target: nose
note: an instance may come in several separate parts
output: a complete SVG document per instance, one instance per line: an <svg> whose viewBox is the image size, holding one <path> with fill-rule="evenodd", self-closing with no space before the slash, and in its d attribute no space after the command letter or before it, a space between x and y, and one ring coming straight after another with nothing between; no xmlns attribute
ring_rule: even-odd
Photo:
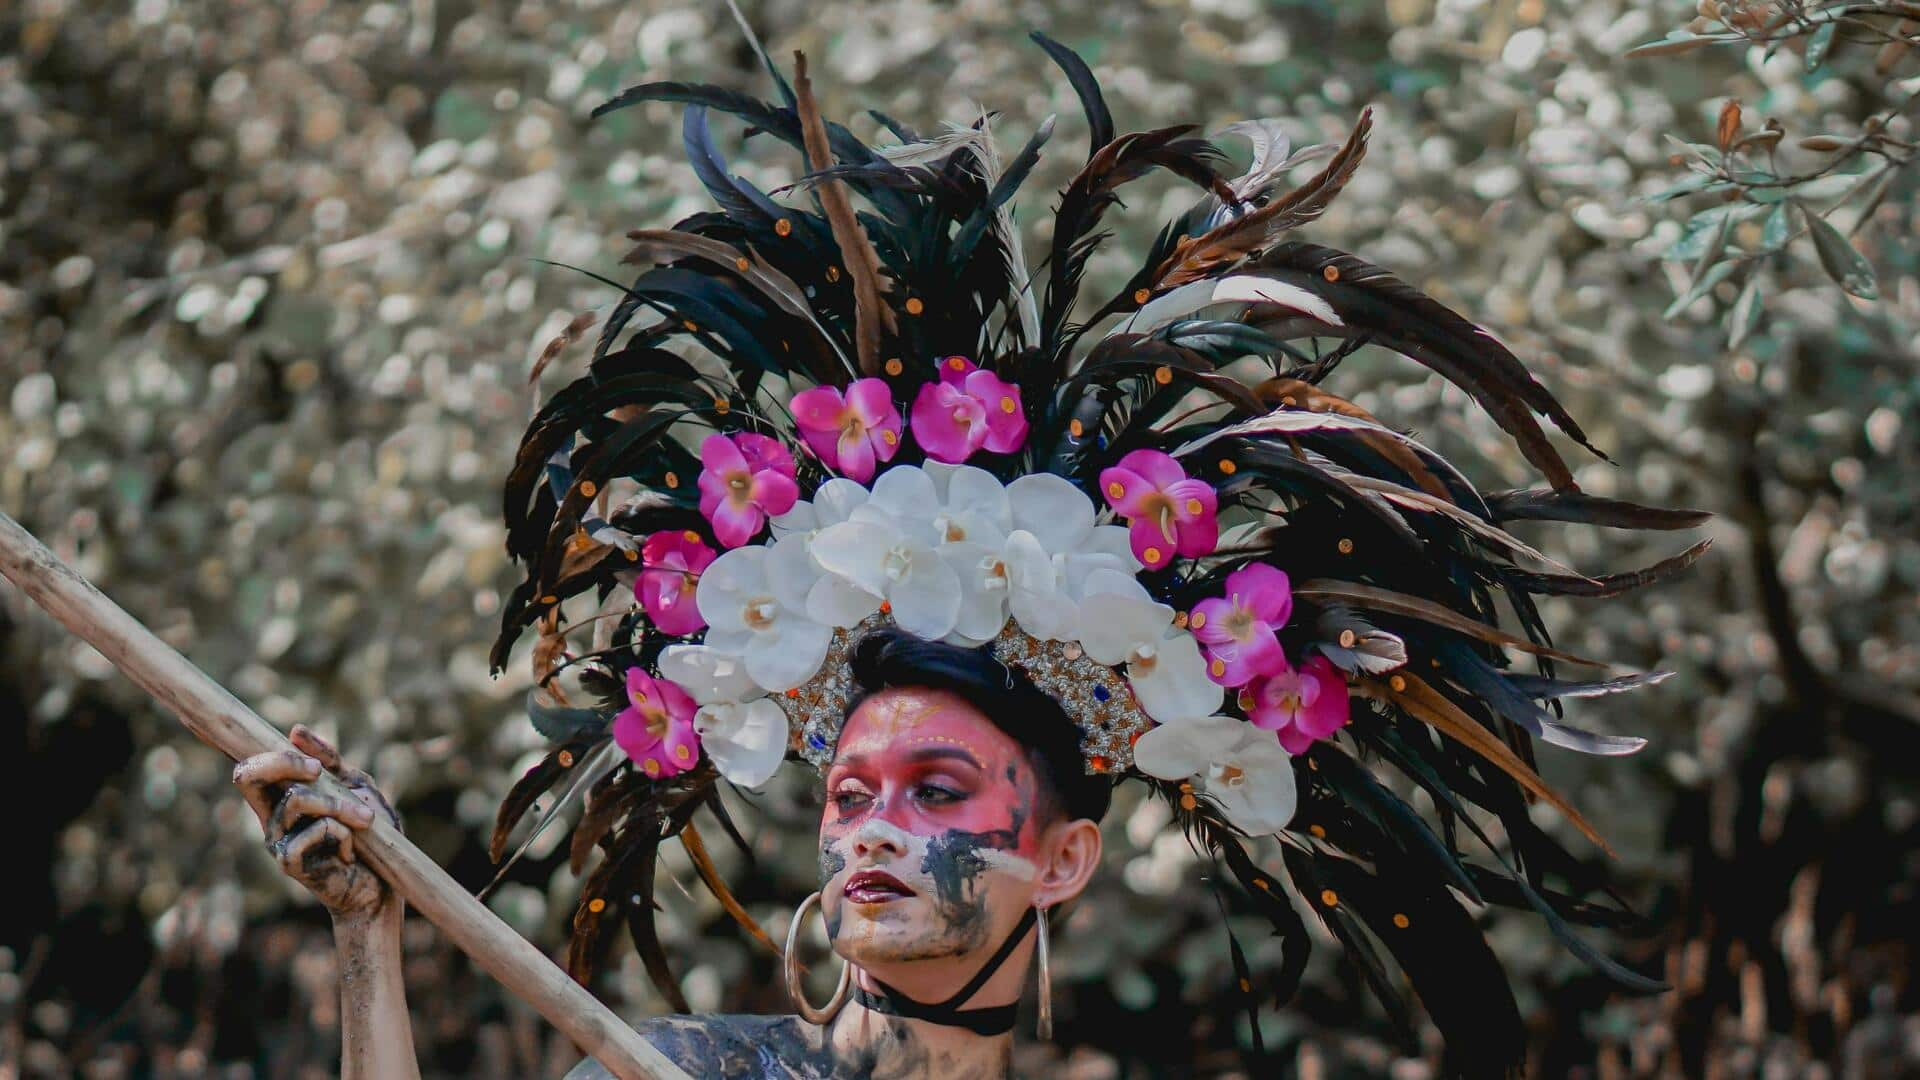
<svg viewBox="0 0 1920 1080"><path fill-rule="evenodd" d="M909 837L901 828L877 816L869 818L853 835L853 850L856 857L863 860L885 853L889 859L901 857L907 853Z"/></svg>

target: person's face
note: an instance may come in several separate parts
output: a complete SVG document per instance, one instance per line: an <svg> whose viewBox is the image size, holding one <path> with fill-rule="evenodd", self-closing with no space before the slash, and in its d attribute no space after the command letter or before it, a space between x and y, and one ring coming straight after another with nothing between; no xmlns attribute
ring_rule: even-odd
<svg viewBox="0 0 1920 1080"><path fill-rule="evenodd" d="M1034 901L1039 866L1046 864L1047 823L1034 820L1039 780L1022 747L956 694L922 689L888 689L867 698L845 722L826 784L827 799L820 831L823 912L836 952L864 968L954 957L996 948Z"/></svg>

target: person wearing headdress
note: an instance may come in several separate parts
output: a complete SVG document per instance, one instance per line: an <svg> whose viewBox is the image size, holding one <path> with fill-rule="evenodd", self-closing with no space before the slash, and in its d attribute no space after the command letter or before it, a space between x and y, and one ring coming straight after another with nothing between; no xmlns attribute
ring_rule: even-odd
<svg viewBox="0 0 1920 1080"><path fill-rule="evenodd" d="M505 605L494 670L529 628L538 631L533 719L552 749L505 797L493 857L540 795L585 793L572 841L577 871L598 850L575 911L568 967L584 979L624 925L666 1001L688 1012L654 922L655 857L676 837L725 909L772 945L720 879L698 822L744 843L718 787L759 788L790 762L817 769L824 787L818 891L799 904L782 951L796 1016L668 1016L641 1031L693 1076L1004 1076L1023 990L1037 975L1038 1037L1050 1038L1049 924L1088 887L1101 853L1100 822L1117 783L1143 783L1212 866L1223 907L1262 915L1282 941L1279 970L1257 973L1231 935L1228 955L1257 1044L1259 1007L1288 998L1307 964L1307 912L1343 943L1376 992L1397 1002L1396 965L1444 1037L1443 1070L1477 1078L1518 1070L1526 1037L1508 980L1463 900L1536 909L1574 952L1625 986L1659 988L1583 942L1571 926L1617 924L1626 913L1527 812L1543 800L1602 848L1598 831L1532 769L1533 739L1579 754L1625 755L1645 742L1569 724L1562 700L1635 689L1665 673L1576 681L1557 669L1594 664L1552 645L1536 596L1609 597L1684 569L1704 542L1645 570L1591 577L1551 561L1505 529L1521 519L1679 530L1705 517L1583 494L1541 421L1592 451L1576 420L1492 334L1362 258L1299 238L1360 167L1372 126L1365 111L1343 144L1292 150L1275 120L1246 121L1220 132L1252 142L1252 167L1230 176L1219 148L1188 125L1119 134L1091 71L1070 49L1035 33L1082 103L1090 147L1058 201L1044 258L1030 260L1013 225L1012 198L1056 133L1051 118L1006 157L986 115L927 136L877 113L892 142L872 147L819 114L801 56L791 81L767 60L780 105L705 84L654 83L625 90L595 115L648 100L683 103L685 150L717 209L630 235L636 272L602 329L587 372L549 397L530 423L505 486L507 549L528 571ZM338 768L378 807L372 782L303 730L300 754L260 757L237 771L284 867L335 907L346 970L345 1061L375 1076L414 1069L397 970L397 902L351 856L351 836L375 811L326 799L304 786L321 768ZM1366 344L1412 359L1463 388L1543 475L1544 486L1486 493L1432 449L1328 389L1344 359ZM1167 226L1112 297L1083 298L1087 267L1124 185L1160 169L1195 185L1194 207ZM800 153L808 173L781 202L731 172L708 128L717 111ZM806 1001L795 934L817 910L841 965L825 1005ZM1394 772L1432 799L1437 829L1375 773ZM598 647L575 654L566 634L591 622ZM1501 628L1503 595L1520 632ZM1282 178L1318 161L1298 187Z"/></svg>

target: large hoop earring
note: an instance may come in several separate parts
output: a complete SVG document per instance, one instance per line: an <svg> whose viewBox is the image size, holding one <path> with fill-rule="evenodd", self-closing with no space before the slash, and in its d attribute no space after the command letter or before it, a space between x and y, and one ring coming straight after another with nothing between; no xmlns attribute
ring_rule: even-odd
<svg viewBox="0 0 1920 1080"><path fill-rule="evenodd" d="M850 990L852 965L843 959L837 988L826 1005L816 1009L805 999L796 949L799 929L810 906L817 904L821 899L821 892L815 891L804 900L796 910L788 928L783 955L783 970L787 992L798 1014L810 1023L823 1026L833 1020L846 1003Z"/></svg>
<svg viewBox="0 0 1920 1080"><path fill-rule="evenodd" d="M1050 950L1047 909L1043 906L1036 905L1036 926L1037 932L1036 953L1038 976L1038 1016L1036 1026L1036 1037L1043 1041L1051 1041L1053 1033L1050 964Z"/></svg>

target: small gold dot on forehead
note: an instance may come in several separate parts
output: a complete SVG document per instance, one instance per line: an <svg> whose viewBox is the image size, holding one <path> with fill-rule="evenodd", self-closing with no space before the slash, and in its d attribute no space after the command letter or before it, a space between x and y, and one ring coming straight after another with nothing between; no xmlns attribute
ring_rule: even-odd
<svg viewBox="0 0 1920 1080"><path fill-rule="evenodd" d="M1339 280L1340 276L1340 272L1337 266L1329 265L1323 269L1323 277L1329 282L1335 282Z"/></svg>
<svg viewBox="0 0 1920 1080"><path fill-rule="evenodd" d="M902 361L898 358L890 358L885 362L884 367L887 374L891 376L897 376L901 374L904 367Z"/></svg>
<svg viewBox="0 0 1920 1080"><path fill-rule="evenodd" d="M1135 291L1133 295L1134 302L1137 304L1145 304L1151 296L1151 290L1144 288L1140 288Z"/></svg>
<svg viewBox="0 0 1920 1080"><path fill-rule="evenodd" d="M1338 905L1339 898L1336 892L1331 889L1325 889L1320 895L1320 899L1325 906L1334 907Z"/></svg>
<svg viewBox="0 0 1920 1080"><path fill-rule="evenodd" d="M1410 926L1410 919L1403 913L1395 913L1392 917L1393 924L1398 928L1405 929Z"/></svg>
<svg viewBox="0 0 1920 1080"><path fill-rule="evenodd" d="M1342 538L1338 541L1337 548L1341 555L1347 555L1352 553L1355 545L1351 538Z"/></svg>
<svg viewBox="0 0 1920 1080"><path fill-rule="evenodd" d="M607 905L605 899L596 897L589 901L588 906L589 911L594 914L598 914L604 911Z"/></svg>
<svg viewBox="0 0 1920 1080"><path fill-rule="evenodd" d="M922 313L924 309L924 303L919 297L911 297L906 300L904 305L906 312L910 315L918 315Z"/></svg>
<svg viewBox="0 0 1920 1080"><path fill-rule="evenodd" d="M781 218L774 223L774 230L776 234L782 237L788 236L792 231L792 223L789 219Z"/></svg>
<svg viewBox="0 0 1920 1080"><path fill-rule="evenodd" d="M574 757L571 751L562 749L557 756L558 764L563 768L570 768L574 762Z"/></svg>

